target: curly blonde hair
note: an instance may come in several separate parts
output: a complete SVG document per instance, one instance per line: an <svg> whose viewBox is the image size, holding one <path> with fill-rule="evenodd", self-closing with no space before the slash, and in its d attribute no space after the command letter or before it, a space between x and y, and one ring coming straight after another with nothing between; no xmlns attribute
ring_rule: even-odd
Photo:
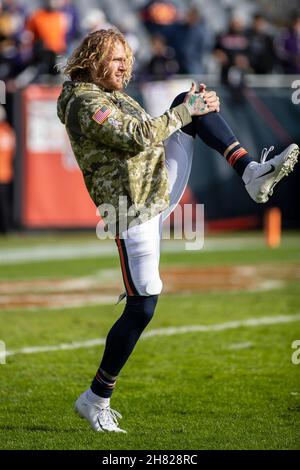
<svg viewBox="0 0 300 470"><path fill-rule="evenodd" d="M102 79L105 78L108 72L108 68L111 62L115 43L120 42L124 47L126 55L126 69L124 77L124 85L127 85L132 75L133 58L133 54L123 34L117 30L112 29L106 30L98 30L86 36L80 45L76 48L68 59L66 65L61 69L67 77L75 81L85 81L100 84Z"/></svg>

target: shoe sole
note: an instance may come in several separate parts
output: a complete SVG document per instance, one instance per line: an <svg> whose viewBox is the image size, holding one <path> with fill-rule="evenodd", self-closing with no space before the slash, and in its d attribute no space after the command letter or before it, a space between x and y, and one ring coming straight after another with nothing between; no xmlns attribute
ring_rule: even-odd
<svg viewBox="0 0 300 470"><path fill-rule="evenodd" d="M287 154L286 158L284 162L279 171L278 175L276 176L274 181L270 187L267 193L268 194L263 194L261 195L261 199L256 202L264 203L268 201L270 196L272 196L274 187L278 184L278 182L286 176L291 172L293 171L294 167L298 160L299 151L299 147L295 144L292 144L291 149Z"/></svg>

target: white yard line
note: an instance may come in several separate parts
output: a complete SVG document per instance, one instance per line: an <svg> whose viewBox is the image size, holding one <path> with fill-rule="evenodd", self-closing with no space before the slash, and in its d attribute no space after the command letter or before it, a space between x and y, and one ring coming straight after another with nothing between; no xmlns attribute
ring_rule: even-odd
<svg viewBox="0 0 300 470"><path fill-rule="evenodd" d="M244 342L242 343L235 343L231 344L226 348L229 350L237 350L248 349L252 347L253 345L253 343L251 342Z"/></svg>
<svg viewBox="0 0 300 470"><path fill-rule="evenodd" d="M200 332L200 333L211 332L215 332L236 329L242 327L249 327L266 326L296 322L300 321L300 313L292 315L284 315L269 317L254 318L210 325L196 325L177 327L164 328L151 330L142 335L141 339L144 339L161 336L171 336L181 334ZM100 346L105 344L105 338L99 338L85 341L68 343L64 343L55 345L31 347L27 347L15 350L6 351L6 356L13 356L19 354L30 354L48 352L67 350L72 350Z"/></svg>

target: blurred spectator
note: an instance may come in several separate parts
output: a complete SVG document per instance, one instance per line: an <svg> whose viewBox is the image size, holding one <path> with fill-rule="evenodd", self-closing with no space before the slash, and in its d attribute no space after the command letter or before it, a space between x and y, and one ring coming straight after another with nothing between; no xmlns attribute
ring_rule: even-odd
<svg viewBox="0 0 300 470"><path fill-rule="evenodd" d="M174 3L168 0L155 1L152 0L146 4L146 5L140 12L141 19L151 35L158 35L165 38L167 43L171 43L174 34L176 34L176 28L178 21L178 12L176 7Z"/></svg>
<svg viewBox="0 0 300 470"><path fill-rule="evenodd" d="M0 80L6 80L15 75L18 71L18 66L20 62L20 57L19 46L20 40L19 38L21 34L23 24L22 21L21 16L17 15L13 8L14 4L13 2L0 2Z"/></svg>
<svg viewBox="0 0 300 470"><path fill-rule="evenodd" d="M29 18L26 25L27 29L32 35L34 51L34 58L35 62L41 65L40 69L40 73L51 74L57 73L54 67L56 63L56 54L63 54L66 50L66 37L68 29L67 21L65 15L60 9L62 6L62 0L43 0L43 7L33 12Z"/></svg>
<svg viewBox="0 0 300 470"><path fill-rule="evenodd" d="M300 13L295 13L291 18L289 27L283 31L276 42L277 48L277 53L281 63L284 73L291 74L300 74Z"/></svg>
<svg viewBox="0 0 300 470"><path fill-rule="evenodd" d="M255 74L266 74L271 73L274 67L276 61L276 57L274 47L274 40L272 36L268 33L268 24L264 16L260 14L256 14L254 17L251 29L250 29L248 34L249 40L249 56L250 64Z"/></svg>
<svg viewBox="0 0 300 470"><path fill-rule="evenodd" d="M9 14L11 23L12 23L13 35L18 40L24 31L24 28L26 16L26 11L24 7L20 5L18 1L14 0L3 0L3 11L8 14Z"/></svg>
<svg viewBox="0 0 300 470"><path fill-rule="evenodd" d="M68 49L72 48L72 44L75 40L80 38L81 31L78 11L72 0L62 0L60 10L64 14L66 21L66 42Z"/></svg>
<svg viewBox="0 0 300 470"><path fill-rule="evenodd" d="M3 2L0 1L0 80L5 81L6 85L6 106L9 123L12 119L13 96L16 89L14 83L14 79L27 67L27 63L32 59L32 53L31 44L28 40L28 36L24 31L25 11L12 0L7 0Z"/></svg>
<svg viewBox="0 0 300 470"><path fill-rule="evenodd" d="M0 105L0 233L6 234L11 229L12 223L12 192L13 170L13 160L15 149L15 134L12 128L6 121L6 113L4 107Z"/></svg>
<svg viewBox="0 0 300 470"><path fill-rule="evenodd" d="M161 36L156 34L152 36L151 40L152 54L153 54L151 59L144 69L144 79L155 80L163 80L179 72L179 65L175 57L175 51L167 45L166 40Z"/></svg>
<svg viewBox="0 0 300 470"><path fill-rule="evenodd" d="M243 78L245 74L251 72L249 57L249 39L246 32L244 21L238 17L233 17L229 26L228 31L218 37L216 44L214 53L217 60L221 66L221 79L223 83L228 84L234 87L238 87L242 86Z"/></svg>
<svg viewBox="0 0 300 470"><path fill-rule="evenodd" d="M187 12L182 22L177 25L175 34L173 36L171 44L175 47L176 54L180 67L180 73L189 74L199 74L203 73L203 59L204 55L209 49L212 43L211 36L206 25L205 21L202 17L198 8L193 5Z"/></svg>

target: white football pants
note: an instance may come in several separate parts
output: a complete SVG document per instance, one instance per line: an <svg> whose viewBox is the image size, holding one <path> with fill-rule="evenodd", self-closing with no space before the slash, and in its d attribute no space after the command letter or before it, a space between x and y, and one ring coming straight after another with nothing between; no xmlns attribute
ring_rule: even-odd
<svg viewBox="0 0 300 470"><path fill-rule="evenodd" d="M116 242L118 247L124 283L127 295L131 296L136 295L145 296L156 295L160 294L162 287L159 271L160 247L163 221L168 217L175 208L182 196L189 180L192 164L194 145L194 139L191 135L186 134L179 130L165 141L166 165L169 179L170 205L166 210L144 223L130 228L122 233L121 236L116 238Z"/></svg>

